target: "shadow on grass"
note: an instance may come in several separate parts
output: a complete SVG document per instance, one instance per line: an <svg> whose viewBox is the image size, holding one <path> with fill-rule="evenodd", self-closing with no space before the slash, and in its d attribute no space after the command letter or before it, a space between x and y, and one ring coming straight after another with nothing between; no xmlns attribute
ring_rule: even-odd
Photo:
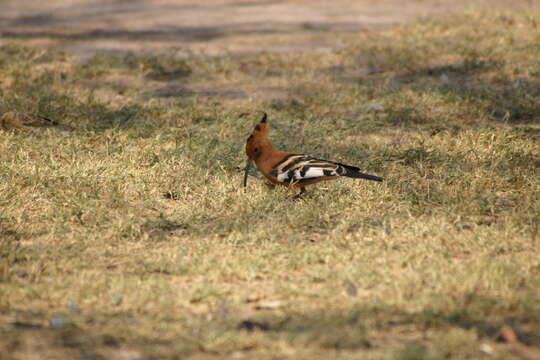
<svg viewBox="0 0 540 360"><path fill-rule="evenodd" d="M373 305L356 305L344 311L327 309L309 314L290 314L283 317L264 314L243 320L237 327L241 330L271 332L282 334L291 341L300 336L320 346L335 349L344 349L367 348L382 346L381 337L394 336L399 340L400 329L413 327L420 335L432 330L447 331L451 328L458 328L475 331L479 338L491 341L498 341L500 328L505 324L517 329L521 341L528 345L540 347L540 317L533 315L534 307L531 303L519 304L525 307L530 307L530 313L524 310L517 315L513 311L506 315L496 310L501 304L497 299L471 296L463 301L467 303L463 308L448 312L430 309L426 309L416 312L407 312L393 306ZM247 322L261 325L249 328L242 326ZM407 342L406 336L403 341Z"/></svg>
<svg viewBox="0 0 540 360"><path fill-rule="evenodd" d="M206 341L217 333L242 338L242 334L257 332L262 334L263 342L282 341L294 344L301 343L309 347L333 350L360 350L385 349L389 345L395 353L403 351L413 345L423 346L430 344L438 348L446 341L446 335L453 329L460 329L474 332L481 341L501 342L500 330L503 325L510 325L523 343L536 348L540 347L540 314L532 303L520 303L520 312L510 311L505 315L504 306L498 299L471 295L461 301L465 304L459 309L447 311L424 309L417 312L408 312L394 306L359 304L343 310L327 309L301 313L290 312L283 316L270 311L262 312L247 318L239 318L220 315L218 309L212 317L198 317L190 320L190 325L197 332L187 331L184 327L183 320L167 317L156 318L151 315L135 315L123 312L112 313L104 312L92 312L56 314L49 319L43 314L18 314L18 320L8 324L4 331L4 345L14 352L25 350L26 340L36 337L48 348L54 348L84 356L91 354L97 355L105 349L132 348L148 354L165 353L169 356L208 351ZM151 336L144 330L147 325L157 326L156 322L168 327L178 326L174 338L154 331ZM451 357L463 349L449 348L446 356ZM465 344L469 348L478 341L467 334L469 344ZM124 329L121 333L114 329L119 325ZM433 335L438 339L433 344ZM212 353L221 351L214 348Z"/></svg>
<svg viewBox="0 0 540 360"><path fill-rule="evenodd" d="M14 87L13 91L3 94L1 90L0 113L11 111L39 114L79 130L102 131L113 128L120 130L143 130L154 126L149 115L153 112L144 106L136 104L129 104L118 106L101 102L91 94L84 97L77 97L67 93L61 93L49 88L45 93L38 79L35 84L28 86L24 84ZM16 93L25 93L26 97L20 97ZM145 132L141 131L141 135Z"/></svg>
<svg viewBox="0 0 540 360"><path fill-rule="evenodd" d="M362 25L356 22L322 22L312 21L299 24L294 22L271 22L263 24L259 22L246 22L234 24L217 24L213 26L163 26L158 30L153 28L138 30L128 30L117 28L99 29L72 31L67 31L45 28L48 26L57 27L61 24L65 25L61 20L49 13L26 17L21 17L12 19L0 18L0 28L3 37L14 39L32 39L45 38L66 41L88 41L104 39L121 42L122 41L152 42L157 41L192 42L210 41L229 36L287 34L306 32L324 32L328 31L357 32L362 30ZM75 24L85 23L89 17L81 17L80 22L71 19ZM110 17L113 12L109 11L105 14ZM43 29L36 29L37 25Z"/></svg>
<svg viewBox="0 0 540 360"><path fill-rule="evenodd" d="M478 124L486 123L520 126L534 124L540 124L540 105L538 99L540 95L540 82L534 79L526 79L521 77L507 78L502 75L489 80L481 79L483 74L501 71L504 64L501 60L487 59L466 58L461 62L435 66L419 67L396 76L392 79L397 85L396 93L408 88L417 98L433 98L442 99L447 106L458 106L465 103L471 108L472 112L463 116L453 115L453 119L446 115L442 115L445 121L441 121L440 117L431 117L418 111L418 105L402 105L396 104L391 110L388 120L388 125L430 125L435 127L450 128L474 127ZM464 120L461 118L475 116L474 111L479 119Z"/></svg>

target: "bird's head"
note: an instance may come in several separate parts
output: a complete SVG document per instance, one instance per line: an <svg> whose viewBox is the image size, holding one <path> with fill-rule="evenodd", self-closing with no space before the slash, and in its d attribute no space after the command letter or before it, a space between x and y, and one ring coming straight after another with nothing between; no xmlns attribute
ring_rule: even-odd
<svg viewBox="0 0 540 360"><path fill-rule="evenodd" d="M252 132L249 136L246 142L246 154L250 159L255 160L261 155L263 149L268 142L267 135L268 131L267 118L267 114L264 112L260 120L257 124Z"/></svg>
<svg viewBox="0 0 540 360"><path fill-rule="evenodd" d="M271 146L270 142L267 137L268 129L267 118L267 114L264 112L261 118L248 138L246 142L246 155L248 156L248 160L245 168L244 181L244 187L247 186L247 178L249 170L252 165L253 160L257 160L261 155L265 149Z"/></svg>

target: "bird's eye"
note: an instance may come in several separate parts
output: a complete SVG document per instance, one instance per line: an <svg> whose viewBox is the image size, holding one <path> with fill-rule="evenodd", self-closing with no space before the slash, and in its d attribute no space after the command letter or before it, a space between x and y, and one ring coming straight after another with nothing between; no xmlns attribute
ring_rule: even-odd
<svg viewBox="0 0 540 360"><path fill-rule="evenodd" d="M256 146L254 149L254 152L258 152L259 150L258 146L257 148Z"/></svg>

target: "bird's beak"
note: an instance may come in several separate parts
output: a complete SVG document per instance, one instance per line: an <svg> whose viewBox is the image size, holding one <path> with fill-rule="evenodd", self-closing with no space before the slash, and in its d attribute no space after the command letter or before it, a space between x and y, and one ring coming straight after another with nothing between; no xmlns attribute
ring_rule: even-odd
<svg viewBox="0 0 540 360"><path fill-rule="evenodd" d="M245 169L244 177L243 182L243 186L246 187L247 187L247 182L250 168L252 167L253 160L250 158L248 158Z"/></svg>

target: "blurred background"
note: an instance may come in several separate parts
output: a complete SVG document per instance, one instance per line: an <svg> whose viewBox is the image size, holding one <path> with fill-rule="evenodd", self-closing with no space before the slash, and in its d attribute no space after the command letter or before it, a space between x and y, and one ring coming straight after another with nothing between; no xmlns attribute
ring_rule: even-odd
<svg viewBox="0 0 540 360"><path fill-rule="evenodd" d="M287 52L311 49L331 50L340 47L336 34L370 30L427 17L446 17L451 13L472 7L487 6L491 9L499 7L509 9L536 5L537 1L529 0L380 0L376 1L360 0L246 0L209 0L201 1L179 0L118 0L102 1L80 0L55 0L39 2L32 0L1 0L0 5L0 34L2 38L23 40L31 45L50 46L73 53L76 59L85 59L98 52L105 51L110 53L142 50L155 52L175 50L178 54L203 53L207 55L219 55L224 53Z"/></svg>

